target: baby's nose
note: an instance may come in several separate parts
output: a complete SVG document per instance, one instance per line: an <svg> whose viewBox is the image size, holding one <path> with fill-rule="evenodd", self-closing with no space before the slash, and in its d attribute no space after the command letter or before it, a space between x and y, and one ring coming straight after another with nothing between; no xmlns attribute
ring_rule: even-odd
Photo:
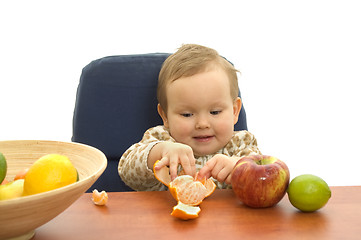
<svg viewBox="0 0 361 240"><path fill-rule="evenodd" d="M201 116L197 118L196 128L199 129L209 128L210 126L209 122L207 117L201 117Z"/></svg>

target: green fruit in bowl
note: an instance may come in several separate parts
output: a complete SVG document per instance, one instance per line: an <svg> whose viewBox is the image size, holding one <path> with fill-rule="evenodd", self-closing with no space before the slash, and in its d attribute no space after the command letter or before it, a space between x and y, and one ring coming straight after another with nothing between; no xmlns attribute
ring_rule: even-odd
<svg viewBox="0 0 361 240"><path fill-rule="evenodd" d="M326 205L331 196L331 191L329 187L325 181L321 178L317 176L310 174L305 174L296 177L291 181L287 189L288 197L292 205L301 211L306 212L313 212L321 208Z"/></svg>
<svg viewBox="0 0 361 240"><path fill-rule="evenodd" d="M0 151L0 184L2 183L5 178L7 171L7 163L5 158L3 154Z"/></svg>

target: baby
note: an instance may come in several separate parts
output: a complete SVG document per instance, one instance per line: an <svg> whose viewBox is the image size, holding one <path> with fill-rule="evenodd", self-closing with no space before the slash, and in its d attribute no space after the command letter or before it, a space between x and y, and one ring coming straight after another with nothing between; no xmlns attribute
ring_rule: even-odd
<svg viewBox="0 0 361 240"><path fill-rule="evenodd" d="M158 102L158 112L163 121L163 125L148 129L140 142L133 145L124 153L120 160L118 168L119 174L123 181L132 188L139 191L150 190L166 190L165 186L156 179L152 170L155 162L160 160L154 168L158 169L164 166L169 166L171 179L175 178L179 172L193 176L198 172L198 178L212 177L218 188L230 188L231 172L237 161L243 156L254 154L260 154L255 137L249 131L234 131L234 126L237 122L239 113L242 105L241 100L238 96L238 87L237 70L214 50L203 46L192 44L182 45L177 52L169 56L165 61L159 75L157 94Z"/></svg>

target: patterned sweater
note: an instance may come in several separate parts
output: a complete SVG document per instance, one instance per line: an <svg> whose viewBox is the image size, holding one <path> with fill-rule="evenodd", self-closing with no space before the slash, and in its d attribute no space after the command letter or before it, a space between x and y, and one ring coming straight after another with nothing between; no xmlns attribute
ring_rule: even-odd
<svg viewBox="0 0 361 240"><path fill-rule="evenodd" d="M157 126L147 130L144 135L142 140L140 142L133 145L124 153L119 162L118 169L119 175L126 184L135 190L140 191L166 190L168 188L157 180L154 175L153 170L148 168L147 164L148 154L154 145L162 141L167 141L176 142L170 135L167 129L163 126ZM196 171L199 171L205 164L205 163L215 155L220 153L229 156L239 156L239 157L256 154L261 154L258 148L256 139L255 139L254 135L249 132L244 130L245 131L235 131L232 138L227 145L216 153L199 157L195 156L196 162ZM230 188L230 186L224 183L221 183L213 179L215 182L218 188Z"/></svg>

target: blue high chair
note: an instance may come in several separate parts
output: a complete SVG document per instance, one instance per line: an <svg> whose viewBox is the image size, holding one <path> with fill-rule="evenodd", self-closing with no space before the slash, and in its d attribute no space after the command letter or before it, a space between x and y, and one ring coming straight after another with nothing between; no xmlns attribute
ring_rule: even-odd
<svg viewBox="0 0 361 240"><path fill-rule="evenodd" d="M152 53L145 54L110 56L98 59L91 62L83 68L77 91L73 119L73 130L72 141L86 144L100 149L106 156L108 160L108 166L101 176L88 191L95 189L102 190L109 192L132 191L121 179L118 174L118 166L119 160L123 153L133 144L141 140L145 131L150 128L157 125L161 125L162 121L157 111L157 103L156 92L158 76L160 70L163 62L171 54L165 53ZM246 114L243 105L242 106L238 122L235 126L235 130L247 130Z"/></svg>

